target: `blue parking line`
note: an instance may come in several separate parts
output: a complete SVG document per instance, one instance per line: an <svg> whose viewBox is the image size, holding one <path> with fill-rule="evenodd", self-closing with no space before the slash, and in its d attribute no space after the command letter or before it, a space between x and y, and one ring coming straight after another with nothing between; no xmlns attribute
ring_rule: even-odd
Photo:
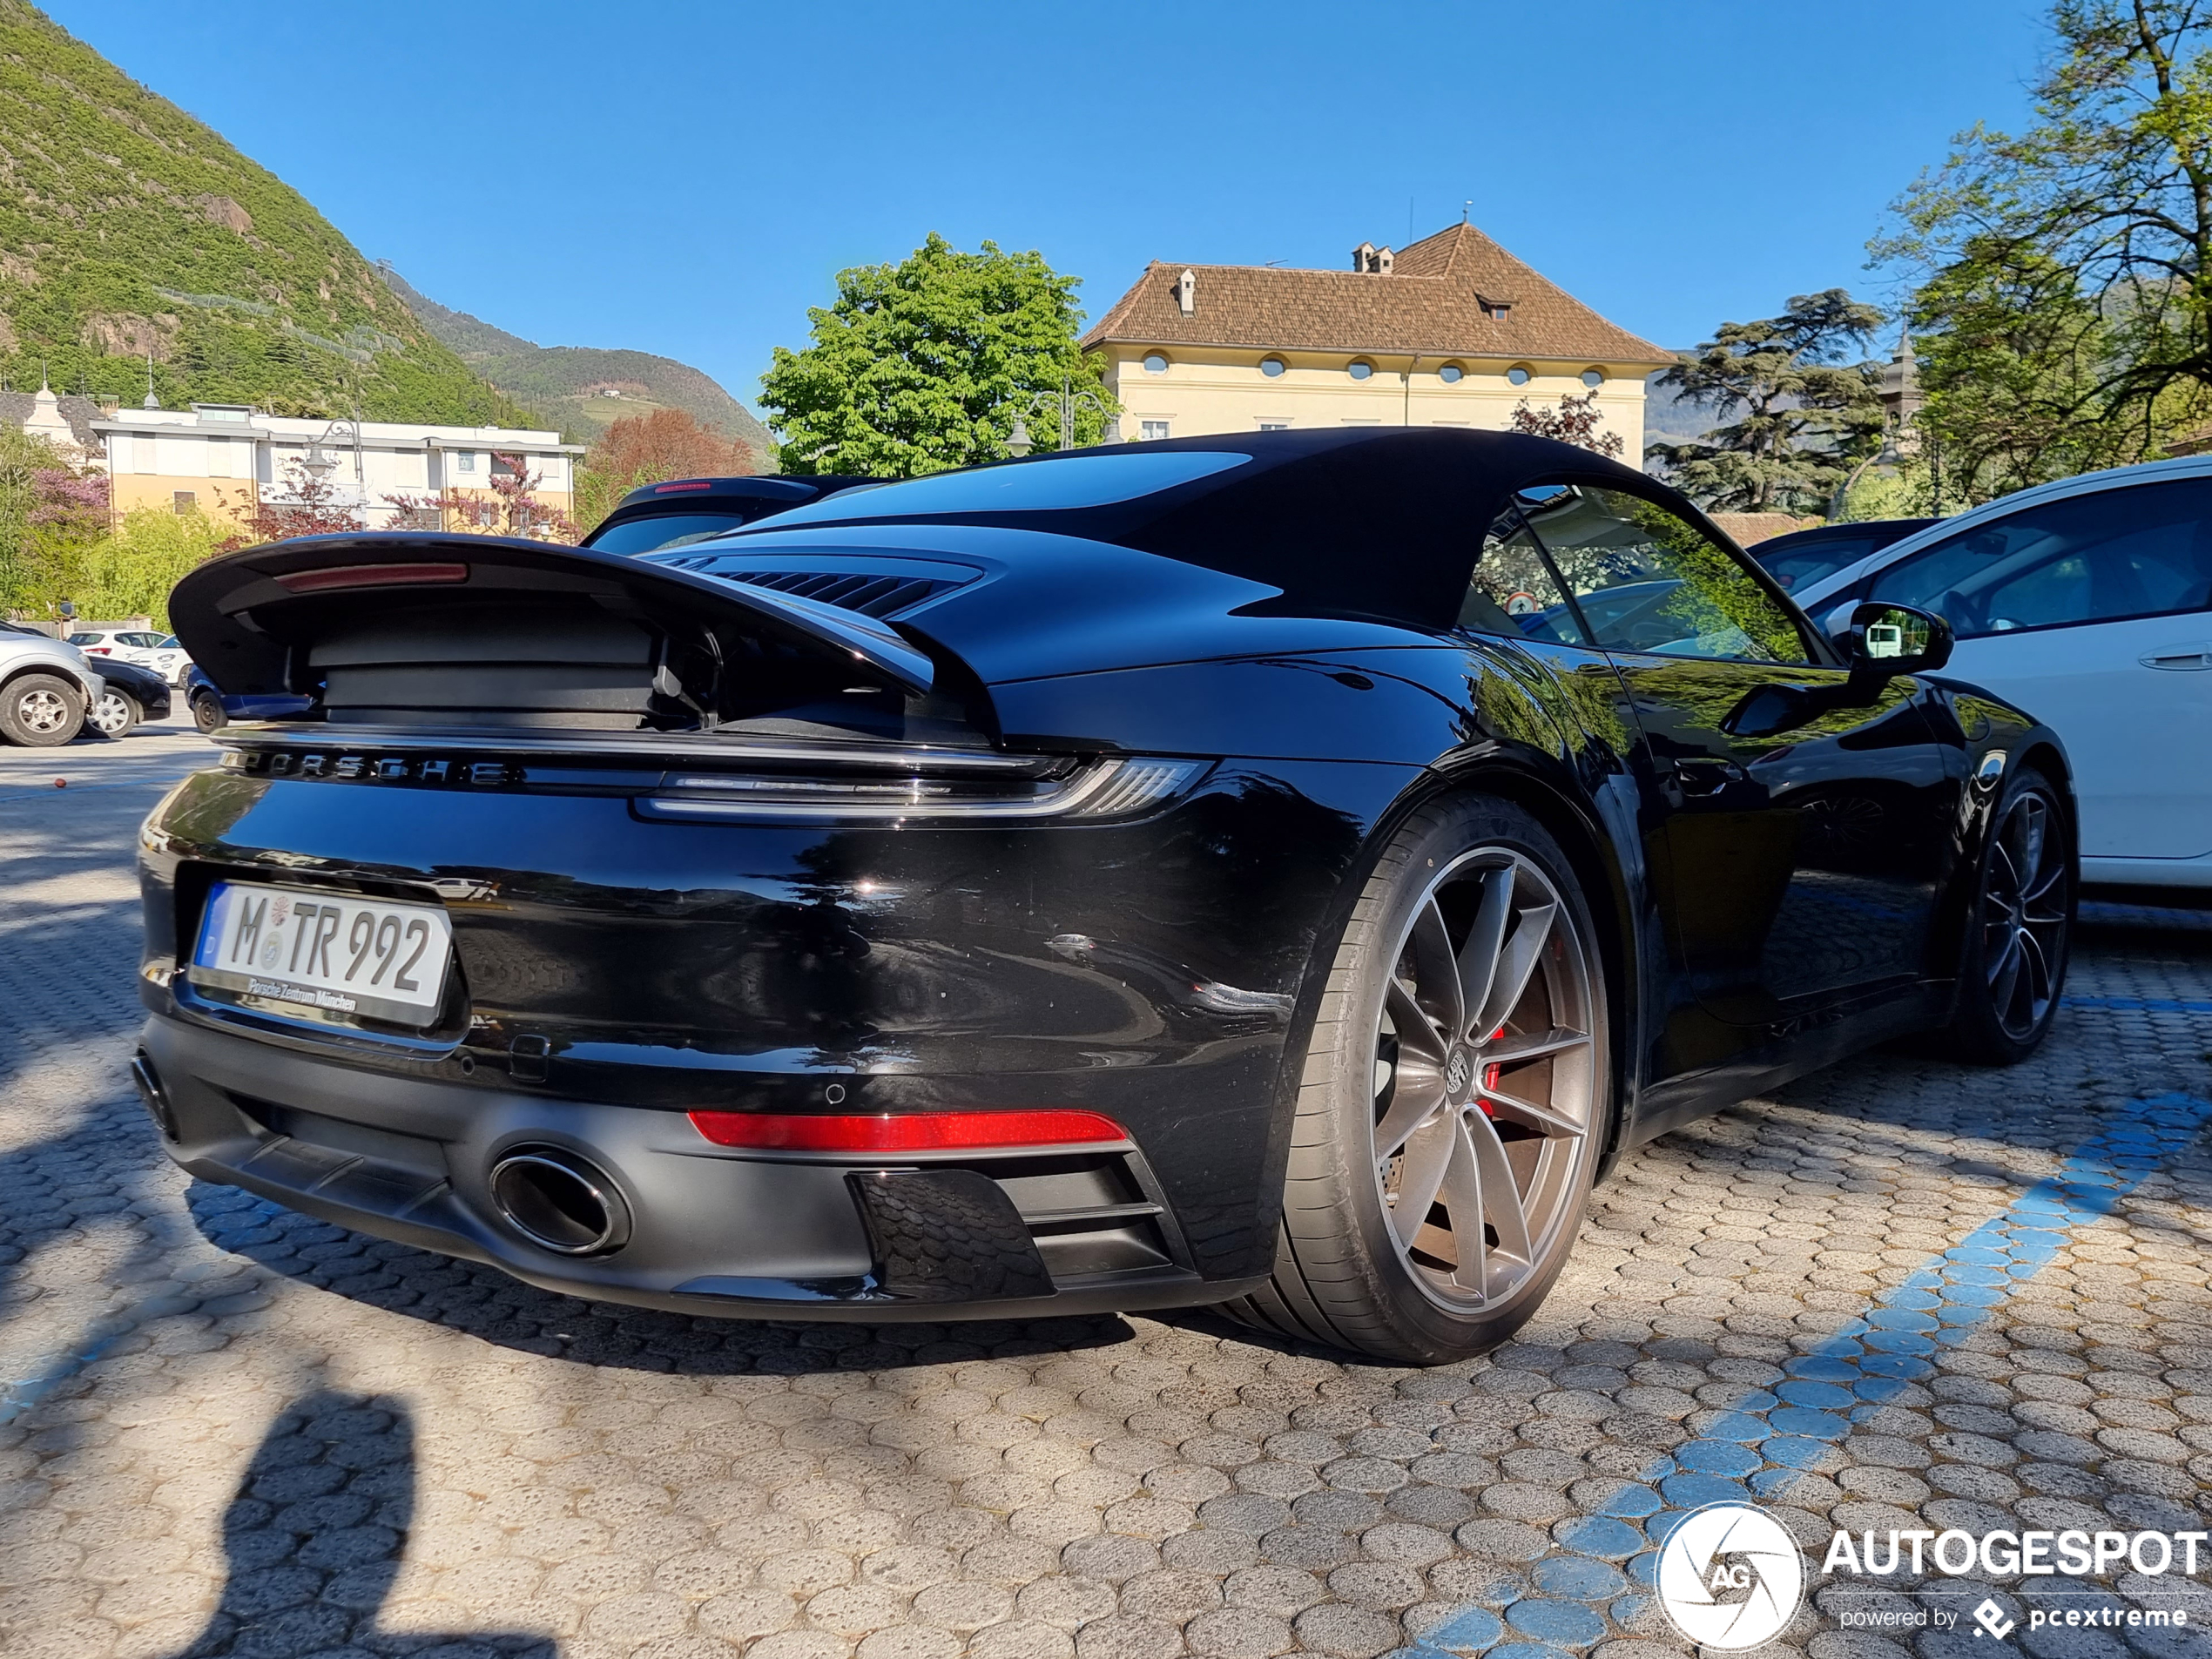
<svg viewBox="0 0 2212 1659"><path fill-rule="evenodd" d="M1558 1523L1552 1535L1565 1553L1540 1559L1529 1570L1535 1595L1523 1594L1504 1572L1493 1601L1503 1615L1480 1605L1460 1608L1406 1651L1419 1659L1443 1659L1440 1650L1502 1659L1555 1659L1593 1646L1608 1634L1600 1605L1622 1627L1642 1616L1661 1541L1688 1511L1716 1501L1782 1501L1795 1480L1907 1387L1937 1372L1937 1358L1996 1317L2010 1291L2050 1263L2073 1229L2109 1214L2141 1181L2182 1150L2212 1119L2212 1101L2175 1092L2128 1103L2126 1115L2075 1149L2057 1170L1896 1286L1880 1292L1867 1311L1812 1350L1784 1363L1784 1382L1743 1392L1699 1438L1662 1455L1588 1514Z"/></svg>

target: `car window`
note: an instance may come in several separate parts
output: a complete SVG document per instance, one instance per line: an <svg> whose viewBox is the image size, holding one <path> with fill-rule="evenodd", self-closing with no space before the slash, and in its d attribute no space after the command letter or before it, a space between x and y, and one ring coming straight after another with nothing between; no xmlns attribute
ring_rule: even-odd
<svg viewBox="0 0 2212 1659"><path fill-rule="evenodd" d="M165 650L179 650L182 648L177 637L172 634L161 637L156 648Z"/></svg>
<svg viewBox="0 0 2212 1659"><path fill-rule="evenodd" d="M2101 491L2024 509L1942 541L1877 574L1868 597L1933 610L1944 616L1959 638L2212 608L2212 480L2188 480Z"/></svg>
<svg viewBox="0 0 2212 1659"><path fill-rule="evenodd" d="M152 648L158 644L160 637L153 633L141 631L136 631L118 636L126 644L136 648Z"/></svg>
<svg viewBox="0 0 2212 1659"><path fill-rule="evenodd" d="M1784 590L1800 590L1877 550L1878 542L1872 535L1819 539L1764 556L1756 545L1749 550L1754 557Z"/></svg>
<svg viewBox="0 0 2212 1659"><path fill-rule="evenodd" d="M1736 555L1667 509L1624 492L1595 486L1552 486L1523 494L1521 509L1573 594L1594 643L1613 649L1697 658L1804 664L1811 660L1795 620L1740 563Z"/></svg>
<svg viewBox="0 0 2212 1659"><path fill-rule="evenodd" d="M68 643L82 647L100 644L105 637L98 632L78 632L68 635Z"/></svg>
<svg viewBox="0 0 2212 1659"><path fill-rule="evenodd" d="M1508 513L1494 523L1487 534L1457 620L1458 627L1467 631L1569 644L1588 643L1535 539L1516 514Z"/></svg>
<svg viewBox="0 0 2212 1659"><path fill-rule="evenodd" d="M629 556L703 542L743 527L747 521L741 513L696 513L645 516L614 525L601 531L588 543L597 550Z"/></svg>

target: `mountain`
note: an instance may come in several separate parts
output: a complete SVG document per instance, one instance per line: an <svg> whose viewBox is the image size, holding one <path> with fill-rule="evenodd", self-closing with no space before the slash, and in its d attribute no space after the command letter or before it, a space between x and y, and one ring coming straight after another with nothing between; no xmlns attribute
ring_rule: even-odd
<svg viewBox="0 0 2212 1659"><path fill-rule="evenodd" d="M298 193L202 124L134 81L23 0L0 0L0 374L15 388L37 388L43 369L57 390L139 402L152 377L162 403L253 402L282 413L479 424L536 424L421 325L347 240Z"/></svg>
<svg viewBox="0 0 2212 1659"><path fill-rule="evenodd" d="M770 469L773 442L759 421L705 372L671 359L632 350L570 347L543 347L431 300L410 286L386 260L378 272L422 326L495 387L556 419L586 442L595 438L617 419L669 406L684 409L711 430L744 442L759 456L763 471Z"/></svg>

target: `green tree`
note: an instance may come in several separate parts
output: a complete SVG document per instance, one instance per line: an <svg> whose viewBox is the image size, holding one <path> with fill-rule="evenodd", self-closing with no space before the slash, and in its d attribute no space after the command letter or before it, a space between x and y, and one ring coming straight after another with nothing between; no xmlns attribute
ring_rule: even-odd
<svg viewBox="0 0 2212 1659"><path fill-rule="evenodd" d="M1875 258L1897 263L1917 284L1910 314L1926 336L1928 406L1920 424L1935 443L1946 496L1979 500L2017 487L2148 455L2175 425L2202 419L2212 397L2212 69L2204 45L2212 20L2198 0L2060 0L2049 15L2054 49L2035 88L2035 121L2017 136L1977 125L1958 138L1946 163L1916 181L1896 204L1892 228L1871 246Z"/></svg>
<svg viewBox="0 0 2212 1659"><path fill-rule="evenodd" d="M1649 444L1645 454L1665 462L1670 479L1711 511L1822 510L1858 457L1878 444L1884 416L1877 395L1879 371L1870 362L1844 361L1864 349L1882 314L1838 288L1791 299L1783 315L1751 323L1728 323L1661 376L1659 383L1721 415L1727 422L1695 442Z"/></svg>
<svg viewBox="0 0 2212 1659"><path fill-rule="evenodd" d="M1039 391L1059 392L1064 380L1107 401L1096 365L1076 343L1082 313L1073 296L1081 279L1055 273L1037 252L1006 253L988 240L976 253L960 252L934 233L901 263L857 267L840 273L835 304L809 311L813 343L800 352L777 347L760 399L780 442L779 463L786 473L838 473L907 477L1001 458L1015 415ZM1097 442L1103 422L1087 408L1077 414L1076 442ZM1057 421L1030 423L1039 449L1057 448Z"/></svg>
<svg viewBox="0 0 2212 1659"><path fill-rule="evenodd" d="M167 629L166 600L176 582L202 561L231 545L237 539L232 527L196 510L181 514L151 506L127 512L114 532L91 546L80 560L81 586L72 596L80 616L91 619L148 615L157 628Z"/></svg>

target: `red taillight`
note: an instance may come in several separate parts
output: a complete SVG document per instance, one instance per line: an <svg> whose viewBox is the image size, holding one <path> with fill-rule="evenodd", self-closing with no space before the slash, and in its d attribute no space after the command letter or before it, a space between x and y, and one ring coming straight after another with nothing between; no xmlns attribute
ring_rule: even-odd
<svg viewBox="0 0 2212 1659"><path fill-rule="evenodd" d="M718 1145L791 1150L891 1153L948 1150L992 1149L1122 1142L1128 1138L1122 1127L1104 1115L1077 1109L1021 1109L1002 1111L931 1112L891 1115L812 1115L715 1111L691 1111L691 1121L705 1137Z"/></svg>
<svg viewBox="0 0 2212 1659"><path fill-rule="evenodd" d="M408 563L401 564L364 564L298 571L278 575L274 579L290 592L299 593L384 586L462 583L469 580L469 566L462 563Z"/></svg>
<svg viewBox="0 0 2212 1659"><path fill-rule="evenodd" d="M675 493L711 489L713 486L710 482L678 482L660 484L654 487L654 494Z"/></svg>

